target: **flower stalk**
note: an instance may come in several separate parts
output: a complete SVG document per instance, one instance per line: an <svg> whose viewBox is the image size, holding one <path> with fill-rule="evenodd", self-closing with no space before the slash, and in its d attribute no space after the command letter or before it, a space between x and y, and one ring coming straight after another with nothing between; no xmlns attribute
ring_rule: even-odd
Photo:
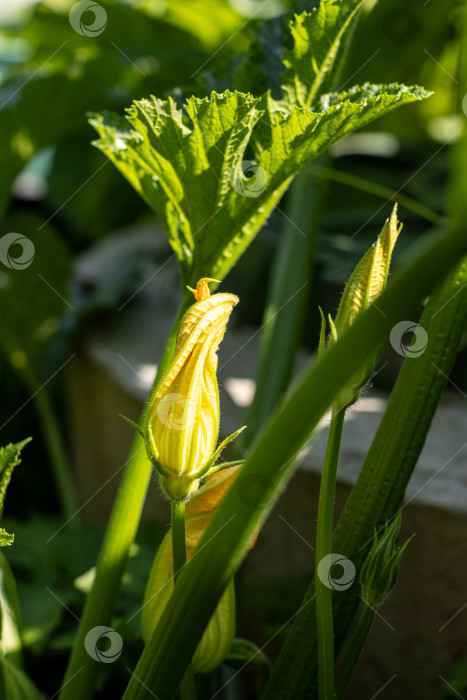
<svg viewBox="0 0 467 700"><path fill-rule="evenodd" d="M334 643L334 631L332 605L333 590L319 576L319 563L332 553L334 504L338 457L346 409L357 401L361 391L371 377L375 360L371 358L361 371L352 378L348 385L344 387L333 407L321 482L318 508L315 571L317 637L318 645L318 684L320 700L333 700L335 696ZM397 221L397 205L395 205L390 218L386 222L377 240L360 261L351 276L345 288L335 320L329 315L330 335L326 346L326 320L321 310L322 321L319 345L319 357L323 356L327 348L335 344L339 338L355 321L380 295L386 284L393 249L402 227Z"/></svg>
<svg viewBox="0 0 467 700"><path fill-rule="evenodd" d="M181 571L186 562L185 524L185 501L171 501L171 518L172 540L173 562L173 573L175 584Z"/></svg>
<svg viewBox="0 0 467 700"><path fill-rule="evenodd" d="M177 332L174 356L166 372L150 397L142 434L149 459L159 472L161 485L171 501L172 560L174 585L186 562L185 503L197 492L201 479L227 466L215 464L224 447L240 433L243 428L231 435L216 448L219 434L220 415L219 396L216 372L218 363L217 350L224 334L231 311L238 302L238 297L232 294L210 294L209 282L218 282L211 278L202 278L194 289L187 287L194 294L195 302L184 314ZM180 686L181 700L189 700L197 696L190 664Z"/></svg>
<svg viewBox="0 0 467 700"><path fill-rule="evenodd" d="M343 658L336 677L336 696L339 700L343 697L349 681L368 637L376 612L377 607L383 603L389 593L396 584L402 556L413 536L409 538L401 548L397 547L397 539L401 523L401 517L400 512L390 525L387 524L380 539L375 531L373 544L362 566L360 573L360 581L364 608Z"/></svg>
<svg viewBox="0 0 467 700"><path fill-rule="evenodd" d="M176 584L180 573L186 562L185 518L185 501L181 501L171 500L171 520L174 584ZM192 667L190 663L182 679L180 686L180 700L195 700L197 696Z"/></svg>

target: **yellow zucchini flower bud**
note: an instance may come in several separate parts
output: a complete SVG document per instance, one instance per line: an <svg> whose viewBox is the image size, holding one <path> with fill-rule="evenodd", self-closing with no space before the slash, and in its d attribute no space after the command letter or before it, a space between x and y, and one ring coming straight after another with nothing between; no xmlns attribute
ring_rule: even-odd
<svg viewBox="0 0 467 700"><path fill-rule="evenodd" d="M172 500L185 499L197 489L199 478L205 475L211 465L219 434L220 413L218 387L216 373L218 361L217 350L224 334L231 311L238 302L238 297L232 294L220 293L211 296L207 282L216 280L202 278L193 291L196 301L183 316L177 336L175 353L171 365L150 399L145 421L144 434L148 455L161 474L161 485Z"/></svg>

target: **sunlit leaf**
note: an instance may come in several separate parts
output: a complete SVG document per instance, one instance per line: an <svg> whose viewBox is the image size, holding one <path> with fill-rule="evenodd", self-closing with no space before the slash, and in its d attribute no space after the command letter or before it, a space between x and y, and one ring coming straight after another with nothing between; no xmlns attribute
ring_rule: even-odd
<svg viewBox="0 0 467 700"><path fill-rule="evenodd" d="M184 106L185 114L172 99L162 100L154 97L134 102L125 118L109 113L94 116L91 120L100 137L96 144L112 161L162 220L167 235L180 264L185 281L190 284L207 275L222 280L267 219L295 175L304 165L341 138L397 107L426 97L428 93L422 89L395 84L384 86L367 84L342 93L322 96L317 112L273 100L268 94L259 99L240 92L212 93L209 98L189 98Z"/></svg>
<svg viewBox="0 0 467 700"><path fill-rule="evenodd" d="M284 86L289 102L310 107L318 95L333 89L334 74L338 65L336 60L341 44L351 22L364 0L321 0L318 9L297 15L290 25L291 34L294 40L293 48L285 53L284 62L286 69L284 77Z"/></svg>
<svg viewBox="0 0 467 700"><path fill-rule="evenodd" d="M15 467L21 463L20 455L22 450L27 443L31 441L31 437L19 443L14 444L10 444L4 447L0 448L0 518L3 510L6 492L8 486L10 482L12 473Z"/></svg>

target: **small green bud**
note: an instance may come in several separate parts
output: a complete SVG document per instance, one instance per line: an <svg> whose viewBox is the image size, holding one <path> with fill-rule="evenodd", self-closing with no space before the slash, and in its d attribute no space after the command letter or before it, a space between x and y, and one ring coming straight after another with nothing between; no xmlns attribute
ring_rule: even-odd
<svg viewBox="0 0 467 700"><path fill-rule="evenodd" d="M379 296L386 285L392 253L402 227L397 218L397 203L389 219L387 219L381 232L376 241L360 261L351 276L344 290L335 321L329 316L331 334L328 342L328 346L332 344L353 324L357 317L371 305ZM347 407L353 404L358 399L360 391L370 379L375 361L371 360L351 381L340 396L337 403L343 407ZM322 323L320 342L320 355L324 351L322 341L324 317L321 311Z"/></svg>
<svg viewBox="0 0 467 700"><path fill-rule="evenodd" d="M397 205L395 203L391 216L387 219L377 240L367 252L358 264L351 276L345 288L335 321L336 328L339 335L351 325L358 315L366 309L376 300L383 290L386 284L393 250L402 227L397 218Z"/></svg>
<svg viewBox="0 0 467 700"><path fill-rule="evenodd" d="M395 546L401 522L400 512L390 525L386 524L384 532L378 540L376 531L372 546L365 560L360 572L360 581L362 588L362 595L364 599L371 607L375 608L381 604L395 585L397 581L402 554L412 538L408 539L401 549Z"/></svg>

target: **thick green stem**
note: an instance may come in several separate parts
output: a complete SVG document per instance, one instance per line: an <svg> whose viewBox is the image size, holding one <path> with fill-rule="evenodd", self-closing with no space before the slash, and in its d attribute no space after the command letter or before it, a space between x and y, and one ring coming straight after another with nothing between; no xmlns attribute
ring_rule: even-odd
<svg viewBox="0 0 467 700"><path fill-rule="evenodd" d="M60 700L74 700L78 698L92 698L99 669L99 665L90 657L85 648L85 639L89 631L99 625L109 625L114 609L123 573L131 546L135 537L148 486L152 473L152 465L148 459L142 438L137 434L133 442L130 454L107 527L97 565L94 584L86 602L60 695ZM188 302L188 296L185 295L159 365L155 385L167 369L173 355L179 322Z"/></svg>
<svg viewBox="0 0 467 700"><path fill-rule="evenodd" d="M333 409L320 487L317 524L316 557L315 569L316 573L316 607L318 650L318 666L319 700L334 700L334 639L333 628L332 595L333 591L329 583L329 572L325 583L320 575L319 565L322 560L332 553L333 519L334 511L335 488L338 458L345 413L345 408Z"/></svg>
<svg viewBox="0 0 467 700"><path fill-rule="evenodd" d="M178 576L186 562L185 522L185 501L171 501L171 519L172 539L173 561L173 570L174 582L176 583Z"/></svg>
<svg viewBox="0 0 467 700"><path fill-rule="evenodd" d="M186 562L185 518L185 501L171 501L171 522L172 536L173 568L174 584L176 584L180 573ZM194 700L196 697L196 691L192 669L190 664L180 684L180 696L181 700Z"/></svg>
<svg viewBox="0 0 467 700"><path fill-rule="evenodd" d="M336 697L341 700L347 687L348 683L362 651L371 628L375 615L375 610L366 604L364 610L359 620L336 676Z"/></svg>

